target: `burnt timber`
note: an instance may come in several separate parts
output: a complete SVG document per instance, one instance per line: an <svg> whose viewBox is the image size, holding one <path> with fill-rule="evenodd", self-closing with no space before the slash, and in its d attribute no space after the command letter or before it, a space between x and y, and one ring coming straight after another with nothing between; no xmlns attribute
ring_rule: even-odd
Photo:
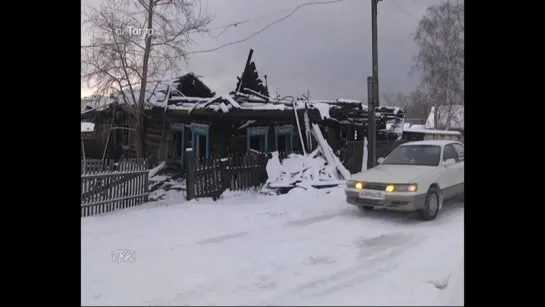
<svg viewBox="0 0 545 307"><path fill-rule="evenodd" d="M237 92L222 95L218 95L213 92L192 73L173 80L170 84L155 85L148 91L144 127L145 154L155 165L161 161L178 161L183 166L184 148L193 147L197 158L208 156L224 156L230 153L241 153L251 149L262 151L300 151L302 146L299 134L295 117L296 111L305 140L305 124L304 119L306 114L310 123L317 123L328 141L334 150L339 150L350 141L361 141L367 132L367 106L358 101L341 99L308 101L304 99L291 97L271 98L258 93L254 95ZM130 102L126 103L118 96L109 97L100 105L89 104L82 112L82 120L95 122L94 136L106 148L107 158L118 158L122 156L135 156L135 133L128 129L112 129L116 127L133 127ZM375 109L378 135L377 139L396 139L401 130L391 129L404 126L405 110L398 108L382 106Z"/></svg>

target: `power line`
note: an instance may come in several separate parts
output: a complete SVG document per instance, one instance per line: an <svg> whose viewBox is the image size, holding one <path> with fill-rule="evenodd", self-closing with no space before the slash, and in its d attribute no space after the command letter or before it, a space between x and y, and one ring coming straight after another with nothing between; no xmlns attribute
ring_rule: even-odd
<svg viewBox="0 0 545 307"><path fill-rule="evenodd" d="M231 28L234 27L253 21L261 19L280 14L281 13L292 10L294 8L292 7L270 13L251 18L227 24L220 26L209 28L210 31L215 30L224 29L219 34L215 35L210 35L214 38L217 39ZM201 33L198 31L190 31L187 33Z"/></svg>
<svg viewBox="0 0 545 307"><path fill-rule="evenodd" d="M398 3L397 4L396 0L391 0L397 7L401 9L401 11L405 13L407 15L417 20L418 21L420 21L420 19L415 16L407 9Z"/></svg>
<svg viewBox="0 0 545 307"><path fill-rule="evenodd" d="M291 11L291 13L280 20L273 22L273 24L280 21L285 19L290 16L296 11L302 7L310 5L319 4L326 4L345 1L343 0L337 0L333 1L313 1L301 4L302 5L294 6L273 12L246 19L223 25L210 28L207 30L215 30L224 29L217 35L211 36L217 39L226 32L229 28L236 27L243 24L273 16L286 12ZM91 48L96 46L89 45L87 46L85 45L80 48ZM187 33L201 33L201 31L190 31ZM199 52L190 52L191 54L196 53L201 53Z"/></svg>
<svg viewBox="0 0 545 307"><path fill-rule="evenodd" d="M272 16L292 10L296 7L296 6L292 7L281 10L266 14L247 19L220 26L209 28L209 30L213 30L222 29L230 27L234 27L247 23L251 21L257 20Z"/></svg>
<svg viewBox="0 0 545 307"><path fill-rule="evenodd" d="M314 1L301 4L296 7L287 15L269 24L256 32L245 38L236 41L221 45L215 48L204 50L188 52L186 55L192 54L203 53L213 52L223 48L244 42L252 38L266 30L276 24L292 16L296 11L305 6L325 4L329 4L336 3L344 1L345 0L334 0L330 1Z"/></svg>

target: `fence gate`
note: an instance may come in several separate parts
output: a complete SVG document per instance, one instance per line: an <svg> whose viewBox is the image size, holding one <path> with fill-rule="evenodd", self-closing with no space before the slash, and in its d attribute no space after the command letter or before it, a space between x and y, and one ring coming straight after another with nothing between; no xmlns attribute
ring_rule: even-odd
<svg viewBox="0 0 545 307"><path fill-rule="evenodd" d="M351 174L360 172L363 160L363 151L364 141L348 141L345 148L341 150L340 158L343 164ZM390 141L388 140L384 141L376 141L376 147L375 151L377 159L381 157L385 158L399 145L405 142L401 141Z"/></svg>
<svg viewBox="0 0 545 307"><path fill-rule="evenodd" d="M405 142L406 141L377 141L376 146L376 157L377 159L381 157L386 158L396 147Z"/></svg>
<svg viewBox="0 0 545 307"><path fill-rule="evenodd" d="M188 201L195 198L212 197L215 201L227 188L233 191L240 190L247 190L261 185L267 180L266 165L268 161L266 154L261 153L234 154L225 158L193 159L191 151L186 152L187 164L187 174L186 181L187 193L186 197Z"/></svg>
<svg viewBox="0 0 545 307"><path fill-rule="evenodd" d="M348 141L345 148L341 150L340 158L343 164L348 171L352 174L360 172L362 167L363 155L363 151L364 141Z"/></svg>
<svg viewBox="0 0 545 307"><path fill-rule="evenodd" d="M100 170L102 169L92 170L87 169L81 176L81 217L85 217L131 207L147 202L149 193L148 188L148 170L144 168L145 164L136 162L132 163L125 163L119 165L116 170Z"/></svg>

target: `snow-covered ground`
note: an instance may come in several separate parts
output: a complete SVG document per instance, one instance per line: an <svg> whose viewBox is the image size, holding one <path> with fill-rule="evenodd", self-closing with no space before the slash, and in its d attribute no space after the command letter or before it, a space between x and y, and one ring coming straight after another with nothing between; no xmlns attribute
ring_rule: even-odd
<svg viewBox="0 0 545 307"><path fill-rule="evenodd" d="M148 204L140 207L82 219L82 305L400 305L463 305L463 268L464 262L463 203L446 204L435 221L422 223L412 214L385 212L363 212L345 203L342 187L328 191L295 189L283 196L266 196L247 193L229 194L217 202L207 199L171 204ZM111 254L117 250L134 251L132 261L114 262Z"/></svg>

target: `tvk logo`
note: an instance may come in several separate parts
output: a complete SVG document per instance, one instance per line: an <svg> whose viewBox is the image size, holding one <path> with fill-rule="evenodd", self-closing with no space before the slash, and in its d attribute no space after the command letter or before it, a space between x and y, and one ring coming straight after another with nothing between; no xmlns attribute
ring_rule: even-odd
<svg viewBox="0 0 545 307"><path fill-rule="evenodd" d="M135 255L135 251L124 249L120 250L116 250L112 252L112 261L115 262L132 262L136 261Z"/></svg>

